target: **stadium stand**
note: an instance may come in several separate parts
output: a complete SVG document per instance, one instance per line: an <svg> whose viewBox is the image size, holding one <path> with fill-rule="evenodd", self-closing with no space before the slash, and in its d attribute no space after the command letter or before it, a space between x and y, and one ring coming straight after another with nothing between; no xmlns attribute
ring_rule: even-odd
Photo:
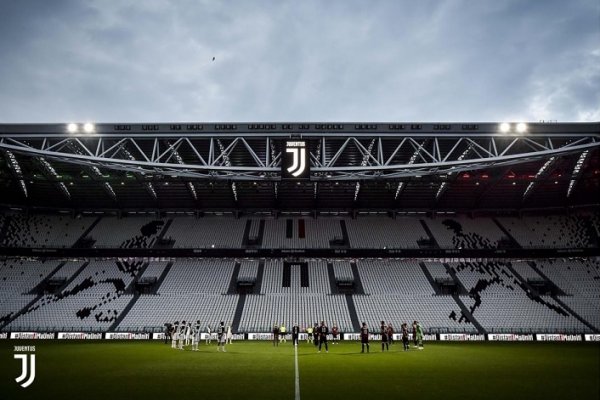
<svg viewBox="0 0 600 400"><path fill-rule="evenodd" d="M181 216L173 218L172 222L167 231L166 236L174 242L174 247L179 248L241 248L244 230L246 222L244 219L236 219L232 217L208 217L198 218ZM228 229L223 229L225 225Z"/></svg>
<svg viewBox="0 0 600 400"><path fill-rule="evenodd" d="M580 332L587 329L582 323L564 309L553 299L533 292L510 271L509 264L489 260L488 262L472 262L448 263L449 267L456 271L457 276L468 292L469 296L461 296L463 303L469 307L471 313L488 332L509 331L530 332L545 332L553 330L564 332Z"/></svg>
<svg viewBox="0 0 600 400"><path fill-rule="evenodd" d="M500 222L517 241L523 248L538 248L542 247L549 248L582 248L594 246L594 240L589 233L589 218L585 218L578 216L559 216L527 217L522 218L506 217L497 218Z"/></svg>
<svg viewBox="0 0 600 400"><path fill-rule="evenodd" d="M92 230L90 234L94 241L94 247L117 248L152 248L166 221L149 217L136 217L119 220L114 217L108 217L102 219Z"/></svg>
<svg viewBox="0 0 600 400"><path fill-rule="evenodd" d="M455 218L439 218L427 220L427 224L430 228L438 244L441 248L472 249L489 249L498 248L502 241L507 239L499 228L491 218L480 218L474 219L461 217Z"/></svg>
<svg viewBox="0 0 600 400"><path fill-rule="evenodd" d="M3 217L4 221L0 221L0 232L4 232L1 241L1 245L5 247L27 247L60 248L71 247L92 223L94 219L88 217L74 218L64 215L59 216L53 215L35 215L29 216L24 214L12 213Z"/></svg>
<svg viewBox="0 0 600 400"><path fill-rule="evenodd" d="M134 262L121 260L42 261L13 258L2 261L0 272L0 323L4 330L125 331L161 331L164 322L179 320L198 320L213 327L222 320L236 325L239 332L269 331L274 323L309 325L320 320L336 322L342 331L355 331L355 320L377 327L382 319L396 326L417 319L432 333L457 332L476 333L480 325L487 333L519 332L590 332L598 330L598 300L600 296L600 262L589 259L575 259L502 262L503 261L424 262L396 259L356 259L356 275L349 261L316 259L302 262L265 259L263 282L257 282L261 263L256 260L214 259L178 259L171 261ZM456 295L436 293L435 285L428 276L434 279L451 280L454 275L465 292ZM359 279L365 293L341 294L331 292L336 282ZM234 279L260 284L253 293L241 294L228 290ZM154 278L154 292L134 294L133 283L141 278ZM51 278L60 282L60 287L53 289L44 284ZM329 263L335 280L333 287L328 274ZM465 316L456 298L469 310ZM239 316L235 311L241 303Z"/></svg>
<svg viewBox="0 0 600 400"><path fill-rule="evenodd" d="M7 328L13 330L75 330L98 331L107 330L131 300L133 295L125 293L126 289L140 269L142 263L130 263L111 260L88 261L77 269L58 293L43 295L33 304L25 309L22 314L10 323ZM66 270L58 275L69 273L75 267L65 263Z"/></svg>
<svg viewBox="0 0 600 400"><path fill-rule="evenodd" d="M302 218L294 217L268 218L221 216L177 216L173 218L161 218L131 215L123 218L107 215L100 218L85 217L75 218L65 215L53 215L39 214L27 216L15 212L4 216L0 221L0 246L18 248L38 247L55 248L69 248L87 240L95 248L152 248L163 242L170 248L212 248L233 249L259 247L266 249L323 249L344 247L359 249L418 249L431 242L444 249L491 249L516 247L531 248L593 248L598 246L600 219L596 213L591 216L505 217L490 217L444 216L433 218L360 215L356 218L323 216ZM262 236L260 225L264 225Z"/></svg>
<svg viewBox="0 0 600 400"><path fill-rule="evenodd" d="M366 216L355 219L345 219L351 247L356 248L419 248L418 240L427 238L428 236L421 223L421 219L409 217L394 219L382 216Z"/></svg>

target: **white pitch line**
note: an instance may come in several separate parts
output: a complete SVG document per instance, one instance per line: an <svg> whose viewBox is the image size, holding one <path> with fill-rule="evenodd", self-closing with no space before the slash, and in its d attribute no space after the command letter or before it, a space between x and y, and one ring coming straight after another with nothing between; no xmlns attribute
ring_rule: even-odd
<svg viewBox="0 0 600 400"><path fill-rule="evenodd" d="M297 345L294 345L295 353L295 400L300 400L300 382L299 373L298 360L298 356Z"/></svg>

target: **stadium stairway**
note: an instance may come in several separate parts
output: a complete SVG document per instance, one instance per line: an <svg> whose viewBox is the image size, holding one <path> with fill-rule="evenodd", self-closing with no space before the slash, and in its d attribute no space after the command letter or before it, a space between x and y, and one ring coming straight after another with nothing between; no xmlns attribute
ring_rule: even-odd
<svg viewBox="0 0 600 400"><path fill-rule="evenodd" d="M288 263L283 262L283 266L282 283L282 287L291 287L291 265Z"/></svg>
<svg viewBox="0 0 600 400"><path fill-rule="evenodd" d="M342 234L343 243L344 243L343 247L348 249L351 248L349 237L346 225L346 223L344 220L340 220L340 226Z"/></svg>
<svg viewBox="0 0 600 400"><path fill-rule="evenodd" d="M433 289L436 295L440 295L441 293L439 286L435 283L435 281L433 277L427 268L424 262L420 262L419 264L423 272Z"/></svg>
<svg viewBox="0 0 600 400"><path fill-rule="evenodd" d="M54 276L66 263L66 261L64 261L59 263L57 267L50 272L47 277L43 280L28 293L28 294L37 295L41 293L43 294L43 290L45 286L47 280L48 280Z"/></svg>
<svg viewBox="0 0 600 400"><path fill-rule="evenodd" d="M44 292L41 288L47 280L53 277L66 263L66 261L63 261L46 276L39 284L28 293L31 294L35 294L36 297L8 319L4 324L0 325L0 332L7 326L15 320L24 313L44 296Z"/></svg>
<svg viewBox="0 0 600 400"><path fill-rule="evenodd" d="M599 232L597 231L591 218L587 218L582 221L584 228L584 229L588 236L591 247L596 247L596 248L600 247L600 239ZM1 240L1 234L0 236L0 242Z"/></svg>
<svg viewBox="0 0 600 400"><path fill-rule="evenodd" d="M232 323L232 331L236 333L239 331L239 327L242 316L244 309L246 297L246 294L240 294L238 300L235 311Z"/></svg>
<svg viewBox="0 0 600 400"><path fill-rule="evenodd" d="M169 262L164 269L157 281L153 294L157 294L160 287L161 286L172 267L173 266L173 262Z"/></svg>
<svg viewBox="0 0 600 400"><path fill-rule="evenodd" d="M12 216L8 215L4 217L4 223L2 224L0 224L0 244L2 244L8 227ZM2 222L2 220L0 217L0 222Z"/></svg>
<svg viewBox="0 0 600 400"><path fill-rule="evenodd" d="M300 277L301 287L309 287L309 282L310 282L309 278L309 274L308 263L304 262L300 264Z"/></svg>
<svg viewBox="0 0 600 400"><path fill-rule="evenodd" d="M237 283L240 270L241 266L240 262L236 262L234 268L231 278L227 293L229 295L237 294Z"/></svg>
<svg viewBox="0 0 600 400"><path fill-rule="evenodd" d="M427 234L429 238L429 239L433 245L433 248L439 249L440 248L439 244L435 238L432 232L423 219L421 219L419 220L424 230Z"/></svg>
<svg viewBox="0 0 600 400"><path fill-rule="evenodd" d="M556 312L562 315L567 315L568 312L565 307L559 306L558 308L555 304L550 304L540 297L539 292L534 288L514 269L510 263L505 263L504 266L513 274L515 278L515 282L524 290L528 298L540 304L542 304Z"/></svg>
<svg viewBox="0 0 600 400"><path fill-rule="evenodd" d="M331 294L339 294L333 266L333 262L328 262L327 265L328 276L330 285L330 290Z"/></svg>
<svg viewBox="0 0 600 400"><path fill-rule="evenodd" d="M478 331L479 334L487 334L487 332L480 323L479 323L460 298L458 294L452 294L452 297L461 310L462 316L469 322L473 324Z"/></svg>
<svg viewBox="0 0 600 400"><path fill-rule="evenodd" d="M262 218L259 223L259 227L257 240L257 244L258 246L262 246L264 235L265 226L265 222Z"/></svg>
<svg viewBox="0 0 600 400"><path fill-rule="evenodd" d="M251 218L246 221L242 238L242 247L244 248L248 248L249 246L249 239L251 228L252 222Z"/></svg>
<svg viewBox="0 0 600 400"><path fill-rule="evenodd" d="M561 289L550 279L541 271L533 261L528 261L528 263L531 267L552 289L552 293L555 293L559 295L566 295L566 293Z"/></svg>
<svg viewBox="0 0 600 400"><path fill-rule="evenodd" d="M452 297L461 310L462 316L476 328L480 334L487 334L487 331L483 327L476 319L460 298L459 294L465 295L469 293L468 292L462 283L458 278L455 270L446 263L442 263L446 269L446 270L459 289L459 293L452 294Z"/></svg>
<svg viewBox="0 0 600 400"><path fill-rule="evenodd" d="M135 286L136 284L149 266L149 262L145 262L140 268L136 275L129 285L125 290L126 295L127 294L134 294L135 292Z"/></svg>
<svg viewBox="0 0 600 400"><path fill-rule="evenodd" d="M361 326L358 317L353 297L353 295L347 294L345 296L349 313L352 324L355 333L356 332L360 332Z"/></svg>
<svg viewBox="0 0 600 400"><path fill-rule="evenodd" d="M512 243L510 243L512 248L522 248L522 247L517 241L510 233L500 222L497 218L492 218L493 221L506 236L510 241Z"/></svg>
<svg viewBox="0 0 600 400"><path fill-rule="evenodd" d="M264 267L265 261L264 259L260 259L259 261L256 280L255 283L254 290L253 294L260 294L261 292L262 282L264 274Z"/></svg>
<svg viewBox="0 0 600 400"><path fill-rule="evenodd" d="M167 242L164 241L164 238L169 228L173 222L173 218L171 218L166 221L160 233L156 238L152 247L153 248L172 248L174 244L174 243L173 239Z"/></svg>
<svg viewBox="0 0 600 400"><path fill-rule="evenodd" d="M444 267L445 267L447 272L455 283L459 289L459 294L462 295L466 295L469 293L468 292L462 283L458 278L456 274L456 271L446 263L443 263Z"/></svg>
<svg viewBox="0 0 600 400"><path fill-rule="evenodd" d="M60 287L57 291L57 293L61 293L62 292L68 287L70 283L74 281L83 270L89 265L89 261L85 261L80 267L64 284L64 285Z"/></svg>
<svg viewBox="0 0 600 400"><path fill-rule="evenodd" d="M512 273L523 288L527 290L531 293L537 296L539 294L536 289L531 286L526 279L525 279L514 269L510 263L505 263L507 264L504 264L508 270Z"/></svg>
<svg viewBox="0 0 600 400"><path fill-rule="evenodd" d="M352 269L354 280L354 294L358 294L363 295L365 294L364 289L357 266L355 260L350 263Z"/></svg>
<svg viewBox="0 0 600 400"><path fill-rule="evenodd" d="M95 228L100 221L101 221L102 217L97 217L94 221L83 233L77 240L73 245L72 248L91 248L96 241L89 236L91 231Z"/></svg>
<svg viewBox="0 0 600 400"><path fill-rule="evenodd" d="M148 267L149 263L147 262L142 265L142 266L130 284L125 290L125 293L133 293L133 297L125 307L119 314L115 321L111 325L108 329L108 331L115 331L126 316L136 303L140 297L141 293L134 290L136 283L143 274Z"/></svg>
<svg viewBox="0 0 600 400"><path fill-rule="evenodd" d="M533 261L528 261L528 263L535 272L546 281L546 283L553 287L551 298L561 307L582 323L595 332L600 332L600 327L597 327L590 323L582 317L576 312L572 309L559 298L559 295L567 295L542 272Z"/></svg>

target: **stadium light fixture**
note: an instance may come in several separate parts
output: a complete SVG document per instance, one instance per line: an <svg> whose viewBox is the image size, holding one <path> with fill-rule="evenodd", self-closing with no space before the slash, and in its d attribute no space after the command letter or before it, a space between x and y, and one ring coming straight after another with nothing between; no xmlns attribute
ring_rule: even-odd
<svg viewBox="0 0 600 400"><path fill-rule="evenodd" d="M83 127L84 131L87 133L93 133L95 129L95 128L94 124L90 123L85 123Z"/></svg>
<svg viewBox="0 0 600 400"><path fill-rule="evenodd" d="M527 125L524 123L521 122L516 125L516 129L518 133L525 133L527 130Z"/></svg>
<svg viewBox="0 0 600 400"><path fill-rule="evenodd" d="M504 122L500 124L500 128L499 126L501 132L505 133L509 132L510 128L510 124L508 123Z"/></svg>
<svg viewBox="0 0 600 400"><path fill-rule="evenodd" d="M78 130L78 125L74 123L69 123L67 126L67 131L70 133L76 133Z"/></svg>

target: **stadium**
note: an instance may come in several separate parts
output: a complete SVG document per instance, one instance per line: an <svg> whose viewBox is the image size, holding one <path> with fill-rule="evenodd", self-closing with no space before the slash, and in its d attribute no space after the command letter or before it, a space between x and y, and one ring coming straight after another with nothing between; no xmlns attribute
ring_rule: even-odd
<svg viewBox="0 0 600 400"><path fill-rule="evenodd" d="M471 398L597 398L600 388L600 294L600 123L505 122L489 123L268 123L0 124L0 370L3 398L151 398L171 396L238 398L295 398L321 396L350 399L367 396ZM34 354L35 381L24 367ZM293 326L298 328L298 344L294 344Z"/></svg>

